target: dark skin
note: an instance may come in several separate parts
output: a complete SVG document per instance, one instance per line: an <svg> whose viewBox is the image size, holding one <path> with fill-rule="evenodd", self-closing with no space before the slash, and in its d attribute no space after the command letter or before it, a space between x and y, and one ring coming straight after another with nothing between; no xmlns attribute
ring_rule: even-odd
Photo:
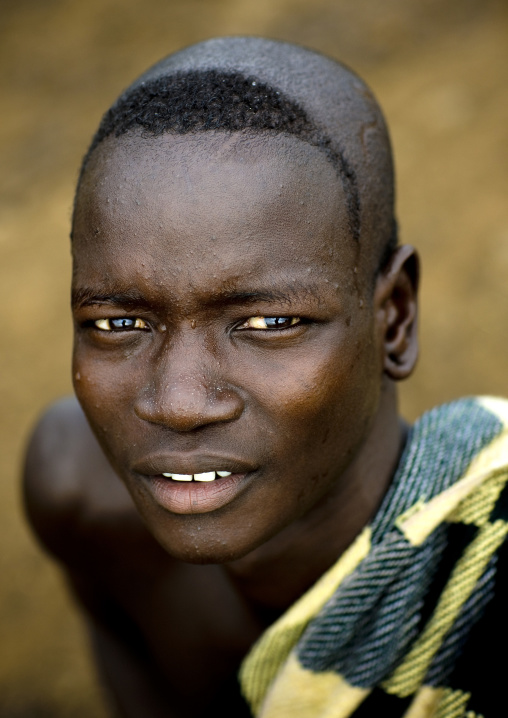
<svg viewBox="0 0 508 718"><path fill-rule="evenodd" d="M42 541L64 564L75 593L88 612L100 666L122 716L248 715L233 681L242 659L261 632L331 566L374 514L390 482L404 443L406 427L397 415L395 383L411 373L416 359L416 257L412 247L398 247L385 269L373 274L378 249L374 237L363 237L360 245L350 237L344 194L333 167L318 150L293 137L231 135L164 136L149 140L133 134L105 141L89 164L77 201L73 232L75 341L73 373L77 398L52 407L36 430L27 458L26 493L29 516ZM195 475L219 470L232 474L211 482L173 480L161 474Z"/></svg>

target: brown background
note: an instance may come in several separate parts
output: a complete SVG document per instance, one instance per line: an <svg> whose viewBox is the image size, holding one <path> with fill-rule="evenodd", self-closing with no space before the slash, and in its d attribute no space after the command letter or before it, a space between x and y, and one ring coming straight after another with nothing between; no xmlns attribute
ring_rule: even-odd
<svg viewBox="0 0 508 718"><path fill-rule="evenodd" d="M20 458L29 427L47 401L69 392L70 321L67 307L69 268L68 233L71 202L78 164L101 114L125 85L144 68L179 47L213 35L247 33L297 41L324 51L352 65L371 85L385 110L392 133L398 174L398 211L403 239L420 247L424 265L421 332L423 354L416 376L402 388L402 408L411 420L429 406L466 393L508 393L507 358L508 282L507 143L508 7L497 0L117 0L0 0L1 116L0 139L0 309L1 335L0 385L2 400L0 468L0 621L0 718L84 718L105 716L88 662L83 631L54 566L40 553L26 527L20 509L18 481Z"/></svg>

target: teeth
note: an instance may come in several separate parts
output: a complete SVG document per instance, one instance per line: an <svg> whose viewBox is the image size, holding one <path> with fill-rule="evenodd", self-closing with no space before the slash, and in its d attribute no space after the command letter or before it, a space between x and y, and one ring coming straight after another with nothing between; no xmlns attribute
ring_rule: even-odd
<svg viewBox="0 0 508 718"><path fill-rule="evenodd" d="M166 473L163 472L162 475L166 477L166 479L172 479L175 481L215 481L216 475L223 479L227 476L231 476L231 471L205 471L201 474L172 474L168 472Z"/></svg>
<svg viewBox="0 0 508 718"><path fill-rule="evenodd" d="M226 471L211 471L190 475L187 474L165 473L163 471L162 476L178 481L190 481L209 482L215 480L216 476L223 478L230 476L232 472Z"/></svg>
<svg viewBox="0 0 508 718"><path fill-rule="evenodd" d="M194 474L194 480L196 481L207 482L215 480L215 471L210 471L212 472L207 472L196 474Z"/></svg>

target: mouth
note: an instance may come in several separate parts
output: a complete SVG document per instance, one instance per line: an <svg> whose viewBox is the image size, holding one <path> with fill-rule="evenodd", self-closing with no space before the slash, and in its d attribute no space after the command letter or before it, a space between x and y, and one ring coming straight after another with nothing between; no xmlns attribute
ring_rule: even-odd
<svg viewBox="0 0 508 718"><path fill-rule="evenodd" d="M237 498L247 487L256 471L255 467L239 461L206 457L196 458L167 456L150 458L135 467L137 473L142 479L144 487L159 506L167 511L177 514L196 514L209 513L225 506Z"/></svg>

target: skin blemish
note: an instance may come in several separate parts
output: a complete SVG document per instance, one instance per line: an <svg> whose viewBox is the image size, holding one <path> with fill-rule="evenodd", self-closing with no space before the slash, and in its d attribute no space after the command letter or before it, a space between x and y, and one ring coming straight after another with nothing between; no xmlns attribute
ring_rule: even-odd
<svg viewBox="0 0 508 718"><path fill-rule="evenodd" d="M378 130L378 124L376 120L363 124L361 130L361 142L364 153L368 153L368 135L373 131Z"/></svg>

